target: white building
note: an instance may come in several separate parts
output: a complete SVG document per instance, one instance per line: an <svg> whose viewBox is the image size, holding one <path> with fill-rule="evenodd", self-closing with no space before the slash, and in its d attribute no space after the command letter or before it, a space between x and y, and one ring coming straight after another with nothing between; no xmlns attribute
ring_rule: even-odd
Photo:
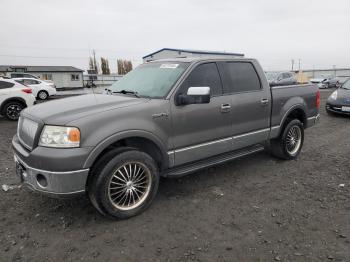
<svg viewBox="0 0 350 262"><path fill-rule="evenodd" d="M68 89L83 88L83 70L70 66L36 66L0 65L0 75L8 76L13 78L14 77L22 75L26 73L36 76L43 80L52 80L55 84L57 89Z"/></svg>
<svg viewBox="0 0 350 262"><path fill-rule="evenodd" d="M176 58L197 57L201 57L222 58L231 58L244 57L244 54L227 52L215 51L208 51L196 50L182 49L164 48L147 55L143 57L143 62L147 62L160 59Z"/></svg>

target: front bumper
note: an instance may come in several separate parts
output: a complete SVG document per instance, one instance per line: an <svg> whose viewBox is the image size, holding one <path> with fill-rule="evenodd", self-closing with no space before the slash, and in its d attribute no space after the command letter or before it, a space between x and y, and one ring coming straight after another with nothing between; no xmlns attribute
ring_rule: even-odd
<svg viewBox="0 0 350 262"><path fill-rule="evenodd" d="M22 183L26 184L30 189L44 193L49 195L66 196L80 194L85 192L85 186L89 170L90 169L85 169L72 171L62 172L53 172L45 170L36 169L29 166L22 160L16 155L14 155L16 166L16 173Z"/></svg>
<svg viewBox="0 0 350 262"><path fill-rule="evenodd" d="M12 141L12 146L14 151L14 155L16 166L16 172L21 181L32 189L44 193L54 195L73 195L85 192L86 183L89 172L89 168L82 168L90 149L83 148L71 149L57 149L38 147L29 153L20 143L16 135L15 135Z"/></svg>
<svg viewBox="0 0 350 262"><path fill-rule="evenodd" d="M344 111L342 110L342 106L340 105L335 105L328 103L326 105L326 110L330 112L337 113L337 114L350 115L350 112ZM350 106L348 105L347 105L348 107Z"/></svg>

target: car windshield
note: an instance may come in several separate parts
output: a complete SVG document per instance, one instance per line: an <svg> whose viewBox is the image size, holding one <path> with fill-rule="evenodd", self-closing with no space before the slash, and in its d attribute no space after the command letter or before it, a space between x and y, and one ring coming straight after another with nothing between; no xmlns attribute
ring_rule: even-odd
<svg viewBox="0 0 350 262"><path fill-rule="evenodd" d="M109 91L113 93L118 92L125 93L134 93L142 97L161 98L165 97L179 78L184 71L188 67L189 63L175 62L153 62L140 65L132 71L127 74L122 78L111 86L110 85Z"/></svg>
<svg viewBox="0 0 350 262"><path fill-rule="evenodd" d="M277 79L277 78L279 74L280 73L272 72L267 72L265 73L268 80L269 81L271 81Z"/></svg>
<svg viewBox="0 0 350 262"><path fill-rule="evenodd" d="M350 90L350 80L348 80L345 82L344 83L342 86L343 90L344 89Z"/></svg>

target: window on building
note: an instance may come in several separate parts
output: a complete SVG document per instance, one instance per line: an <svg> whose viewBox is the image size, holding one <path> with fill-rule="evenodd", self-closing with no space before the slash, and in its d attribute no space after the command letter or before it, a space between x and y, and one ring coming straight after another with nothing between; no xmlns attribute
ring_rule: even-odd
<svg viewBox="0 0 350 262"><path fill-rule="evenodd" d="M223 66L224 93L230 93L245 92L261 90L260 80L252 64L248 62L227 62L222 64Z"/></svg>
<svg viewBox="0 0 350 262"><path fill-rule="evenodd" d="M194 69L183 83L180 90L181 93L187 93L188 88L191 87L210 87L210 91L212 96L222 95L222 88L220 78L217 67L215 63L205 63L207 64L202 64L198 66Z"/></svg>
<svg viewBox="0 0 350 262"><path fill-rule="evenodd" d="M71 74L71 81L79 81L79 74Z"/></svg>
<svg viewBox="0 0 350 262"><path fill-rule="evenodd" d="M53 78L52 79L52 74L42 74L42 75L41 79L44 80L52 80Z"/></svg>
<svg viewBox="0 0 350 262"><path fill-rule="evenodd" d="M4 89L13 87L14 85L14 83L4 82L6 81L0 81L0 89Z"/></svg>

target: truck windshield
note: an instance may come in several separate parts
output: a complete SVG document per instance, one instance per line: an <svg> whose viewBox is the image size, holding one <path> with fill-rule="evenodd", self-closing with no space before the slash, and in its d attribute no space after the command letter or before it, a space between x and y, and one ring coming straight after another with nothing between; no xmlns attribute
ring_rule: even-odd
<svg viewBox="0 0 350 262"><path fill-rule="evenodd" d="M344 89L350 90L350 80L348 80L345 82L344 83L342 86L343 90Z"/></svg>
<svg viewBox="0 0 350 262"><path fill-rule="evenodd" d="M126 93L130 93L132 92L142 97L161 98L165 97L179 78L184 71L188 67L189 63L177 62L154 62L150 63L142 64L127 74L109 88L112 93L117 92Z"/></svg>

